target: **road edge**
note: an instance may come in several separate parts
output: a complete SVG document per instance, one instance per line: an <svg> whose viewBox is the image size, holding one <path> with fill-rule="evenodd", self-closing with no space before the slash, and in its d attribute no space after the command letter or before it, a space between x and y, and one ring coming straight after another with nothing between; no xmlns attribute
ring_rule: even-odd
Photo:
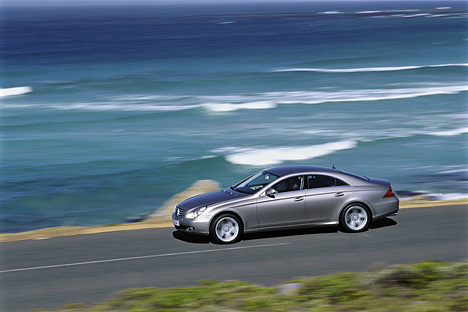
<svg viewBox="0 0 468 312"><path fill-rule="evenodd" d="M0 243L5 242L10 242L26 240L36 240L47 239L55 237L61 237L79 235L96 234L123 231L173 227L172 222L170 218L161 218L159 219L152 219L148 221L144 221L135 223L119 224L103 226L64 226L48 228L36 230L17 233L10 233L0 234ZM465 199L449 201L427 201L409 200L400 202L400 209L423 208L453 206L468 206L468 198Z"/></svg>

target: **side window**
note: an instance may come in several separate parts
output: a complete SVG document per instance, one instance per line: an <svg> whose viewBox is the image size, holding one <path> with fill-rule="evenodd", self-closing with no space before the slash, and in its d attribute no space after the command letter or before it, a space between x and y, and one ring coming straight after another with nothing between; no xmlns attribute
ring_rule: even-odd
<svg viewBox="0 0 468 312"><path fill-rule="evenodd" d="M341 180L336 178L324 175L309 175L308 177L308 181L309 189L327 187L339 186L343 186L348 185L348 184Z"/></svg>
<svg viewBox="0 0 468 312"><path fill-rule="evenodd" d="M335 186L344 186L348 185L347 183L339 179L335 178Z"/></svg>
<svg viewBox="0 0 468 312"><path fill-rule="evenodd" d="M294 177L288 178L279 182L272 187L277 193L287 192L291 191L302 190L304 186L304 177L302 176L296 176Z"/></svg>

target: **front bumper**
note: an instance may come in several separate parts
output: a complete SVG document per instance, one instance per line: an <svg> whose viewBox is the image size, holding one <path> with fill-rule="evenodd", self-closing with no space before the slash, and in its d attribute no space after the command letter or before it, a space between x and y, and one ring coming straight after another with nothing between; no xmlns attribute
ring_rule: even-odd
<svg viewBox="0 0 468 312"><path fill-rule="evenodd" d="M187 219L182 217L178 217L175 212L172 215L172 220L175 228L179 231L183 231L189 233L208 235L209 233L209 226L211 219L209 216L201 215L196 218L192 219Z"/></svg>

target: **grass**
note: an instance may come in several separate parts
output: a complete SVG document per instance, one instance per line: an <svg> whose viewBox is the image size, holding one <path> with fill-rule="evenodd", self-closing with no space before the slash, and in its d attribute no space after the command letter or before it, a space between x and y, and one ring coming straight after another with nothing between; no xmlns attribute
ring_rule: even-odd
<svg viewBox="0 0 468 312"><path fill-rule="evenodd" d="M162 312L191 311L224 311L228 312L243 311L275 312L292 311L326 312L331 311L371 311L382 312L407 311L411 312L468 311L468 262L458 263L447 263L435 261L425 261L407 265L398 265L381 268L375 268L368 272L358 273L338 273L330 275L308 278L298 278L275 287L265 287L242 281L230 281L220 282L212 280L200 281L197 286L166 289L152 288L130 289L117 293L114 300L89 306L79 303L70 304L55 311L66 312L128 312L143 312L158 311Z"/></svg>
<svg viewBox="0 0 468 312"><path fill-rule="evenodd" d="M10 233L0 234L0 242L7 242L36 239L45 239L54 237L58 237L78 235L93 234L109 232L145 229L167 227L173 227L172 220L168 219L162 219L158 220L153 220L135 223L121 224L109 224L102 226L63 226L17 233Z"/></svg>

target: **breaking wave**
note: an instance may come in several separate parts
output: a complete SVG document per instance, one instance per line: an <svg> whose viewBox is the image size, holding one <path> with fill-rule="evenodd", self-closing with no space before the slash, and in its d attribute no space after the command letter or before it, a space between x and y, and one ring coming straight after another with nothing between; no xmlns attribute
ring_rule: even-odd
<svg viewBox="0 0 468 312"><path fill-rule="evenodd" d="M0 88L0 98L12 96L17 96L26 94L32 92L32 88L27 86L23 86L25 87L20 87L4 88Z"/></svg>
<svg viewBox="0 0 468 312"><path fill-rule="evenodd" d="M410 66L405 66L383 67L368 67L360 68L338 69L312 68L293 68L277 69L272 72L308 72L331 73L351 73L374 72L401 71L428 68L432 68L455 67L468 67L468 64L461 64L448 64L432 65Z"/></svg>
<svg viewBox="0 0 468 312"><path fill-rule="evenodd" d="M207 110L216 112L223 111L232 111L244 109L271 109L277 107L278 105L301 104L305 105L331 103L338 102L359 102L388 100L405 99L425 96L455 94L468 90L468 85L456 85L452 86L438 86L419 88L374 89L362 90L345 90L333 92L313 91L279 92L271 92L259 94L236 99L241 103L232 102L222 96L217 97L219 103L212 103L202 106Z"/></svg>
<svg viewBox="0 0 468 312"><path fill-rule="evenodd" d="M398 198L402 200L414 199L418 198L423 200L436 201L451 201L464 199L468 198L468 193L438 193L426 191L396 191Z"/></svg>
<svg viewBox="0 0 468 312"><path fill-rule="evenodd" d="M298 147L284 147L255 149L241 149L237 152L226 156L226 159L231 163L241 165L250 165L259 166L279 164L285 161L291 161L306 160L320 157L328 155L341 150L351 149L357 147L357 141L349 140L347 141L343 141L327 143L318 145Z"/></svg>
<svg viewBox="0 0 468 312"><path fill-rule="evenodd" d="M286 161L296 161L313 159L331 154L343 150L352 149L358 147L358 142L369 142L406 137L412 137L420 135L441 136L456 136L468 133L468 128L453 129L435 132L427 132L421 131L407 132L389 137L381 136L383 137L372 139L352 139L309 146L258 148L239 148L233 147L218 149L212 152L224 154L227 161L233 164L240 165L246 165L259 166L280 164Z"/></svg>
<svg viewBox="0 0 468 312"><path fill-rule="evenodd" d="M407 99L426 96L457 94L468 90L468 85L460 83L455 85L433 85L424 87L377 89L339 90L323 91L294 91L270 92L239 95L222 95L210 96L188 95L170 95L160 96L148 94L144 95L125 96L112 98L104 98L100 101L87 102L50 104L38 103L19 104L15 103L4 103L3 108L31 108L29 107L63 110L121 111L169 111L174 112L195 109L203 109L209 112L232 112L240 110L269 110L274 109L281 105L310 105L343 102L362 102ZM21 95L33 91L28 87L1 89L1 96Z"/></svg>
<svg viewBox="0 0 468 312"><path fill-rule="evenodd" d="M457 129L449 130L434 132L429 133L430 135L437 136L457 136L459 135L468 133L468 127L466 128L461 128Z"/></svg>
<svg viewBox="0 0 468 312"><path fill-rule="evenodd" d="M357 16L361 17L378 18L464 18L468 17L468 16L465 12L461 12L451 7L437 7L433 9L416 9L384 10L380 10L350 11L326 11L316 13L319 15L332 16L336 15L341 16L355 17Z"/></svg>
<svg viewBox="0 0 468 312"><path fill-rule="evenodd" d="M234 111L242 109L250 109L254 110L263 109L271 109L277 106L275 102L271 101L258 101L256 102L251 102L239 104L223 103L209 103L203 104L204 108L210 111L217 112L227 112Z"/></svg>

